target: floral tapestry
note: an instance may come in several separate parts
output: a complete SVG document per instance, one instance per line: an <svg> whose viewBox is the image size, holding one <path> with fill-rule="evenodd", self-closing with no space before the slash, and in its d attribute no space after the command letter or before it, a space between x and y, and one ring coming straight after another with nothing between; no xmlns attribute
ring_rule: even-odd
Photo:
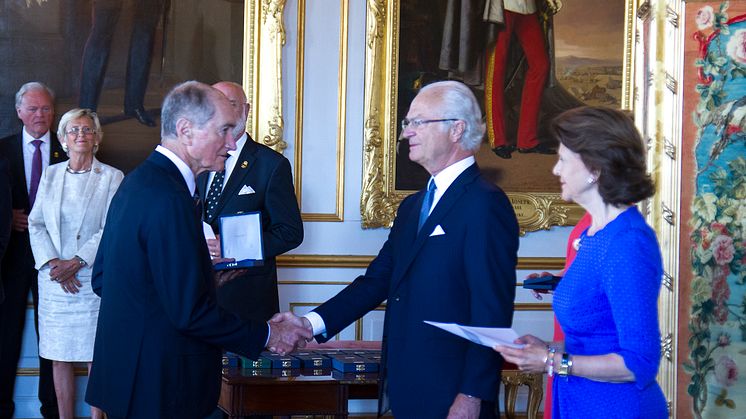
<svg viewBox="0 0 746 419"><path fill-rule="evenodd" d="M690 201L683 201L691 212L686 231L690 245L682 251L688 253L690 282L688 292L689 305L687 355L683 360L683 370L687 376L686 391L691 400L689 407L695 418L734 418L746 410L746 159L746 15L729 10L729 1L722 2L688 4L686 35L696 48L696 55L690 68L693 90L685 93L689 106L693 138L690 143L693 162L687 171L694 182Z"/></svg>

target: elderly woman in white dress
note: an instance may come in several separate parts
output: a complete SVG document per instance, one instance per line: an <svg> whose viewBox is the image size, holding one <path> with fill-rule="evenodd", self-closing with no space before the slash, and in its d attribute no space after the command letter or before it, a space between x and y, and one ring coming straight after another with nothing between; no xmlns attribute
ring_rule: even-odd
<svg viewBox="0 0 746 419"><path fill-rule="evenodd" d="M62 116L58 130L58 138L69 157L68 161L49 166L42 176L35 205L29 216L30 239L38 273L39 293L39 355L53 361L53 376L61 418L74 419L74 362L87 362L90 371L100 300L91 290L91 271L106 219L109 204L123 178L123 172L100 162L94 157L103 136L97 115L89 109L73 109ZM104 417L99 409L91 407L91 416L95 419Z"/></svg>

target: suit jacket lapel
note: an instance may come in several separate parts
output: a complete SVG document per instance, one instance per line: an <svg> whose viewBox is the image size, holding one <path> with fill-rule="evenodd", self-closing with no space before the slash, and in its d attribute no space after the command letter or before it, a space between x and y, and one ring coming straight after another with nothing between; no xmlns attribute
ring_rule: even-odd
<svg viewBox="0 0 746 419"><path fill-rule="evenodd" d="M474 181L479 174L479 169L475 163L460 174L448 188L424 223L421 230L417 232L409 252L404 255L401 263L397 264L392 279L392 290L395 290L413 261L433 230L450 211L460 198L466 192L466 186ZM424 192L420 192L423 197L418 200L418 204L407 217L407 237L411 237L409 228L413 228L416 232L419 216L419 211L424 196Z"/></svg>
<svg viewBox="0 0 746 419"><path fill-rule="evenodd" d="M61 247L60 227L61 221L61 203L64 184L64 178L65 170L58 170L53 173L54 178L48 178L48 187L52 189L51 200L51 204L40 203L50 209L51 219L49 223L50 231L50 238L52 239L56 249L60 249ZM51 171L47 170L47 175L49 175Z"/></svg>
<svg viewBox="0 0 746 419"><path fill-rule="evenodd" d="M94 156L92 164L92 171L89 175L84 190L83 197L94 197L94 192L99 183L100 183L103 172L102 171L101 164ZM98 205L98 202L89 202L84 208L80 218L80 225L77 226L77 230L79 233L83 221L89 208L93 205Z"/></svg>
<svg viewBox="0 0 746 419"><path fill-rule="evenodd" d="M58 140L57 135L50 131L50 154L49 163L50 165L58 163L63 161L67 159L66 153L62 150L61 144Z"/></svg>

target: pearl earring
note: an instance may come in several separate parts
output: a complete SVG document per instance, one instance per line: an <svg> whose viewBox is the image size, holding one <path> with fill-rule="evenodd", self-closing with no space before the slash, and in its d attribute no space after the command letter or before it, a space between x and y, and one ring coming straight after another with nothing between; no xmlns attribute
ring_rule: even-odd
<svg viewBox="0 0 746 419"><path fill-rule="evenodd" d="M592 176L589 176L586 181L589 185L592 184L594 184L596 182L596 178Z"/></svg>

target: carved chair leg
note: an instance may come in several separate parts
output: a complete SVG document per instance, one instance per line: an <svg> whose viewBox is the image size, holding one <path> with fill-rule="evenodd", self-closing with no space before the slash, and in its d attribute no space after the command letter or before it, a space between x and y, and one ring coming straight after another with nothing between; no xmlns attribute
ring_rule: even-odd
<svg viewBox="0 0 746 419"><path fill-rule="evenodd" d="M512 383L505 383L505 392L504 396L505 406L505 415L507 419L515 419L515 407L517 396L517 392L518 386Z"/></svg>

